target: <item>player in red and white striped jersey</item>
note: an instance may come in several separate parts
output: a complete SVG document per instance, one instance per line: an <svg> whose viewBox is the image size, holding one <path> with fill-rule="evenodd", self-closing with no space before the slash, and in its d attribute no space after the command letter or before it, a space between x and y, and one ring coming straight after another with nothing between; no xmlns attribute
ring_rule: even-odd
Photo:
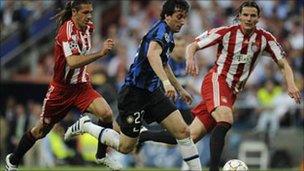
<svg viewBox="0 0 304 171"><path fill-rule="evenodd" d="M194 42L189 45L186 52L187 64L187 72L193 75L198 75L198 68L195 62L194 57L195 52L210 46L218 45L217 58L214 65L205 77L201 89L202 102L191 111L196 117L190 126L192 138L196 141L209 131L213 130L210 142L210 151L211 155L210 170L215 171L219 170L219 164L226 134L233 122L232 108L236 98L237 93L242 90L248 78L255 66L256 59L264 53L268 53L281 70L286 81L289 95L294 99L296 103L300 103L300 93L294 82L294 77L290 66L285 58L285 54L281 47L272 34L256 26L260 16L260 7L253 1L246 1L240 7L238 13L239 24L209 30L196 38Z"/></svg>
<svg viewBox="0 0 304 171"><path fill-rule="evenodd" d="M108 39L103 43L103 47L99 52L90 54L86 53L91 49L91 38L94 27L92 21L93 6L90 0L70 0L63 11L58 14L55 18L59 17L59 28L55 40L55 59L54 74L53 81L50 83L49 88L43 103L41 119L32 129L24 134L19 143L15 151L6 157L6 170L16 170L17 166L24 155L34 144L37 140L46 136L56 123L63 119L74 106L82 112L89 112L95 115L104 122L103 127L112 127L112 111L108 104L105 100L98 92L93 89L86 71L86 65L91 63L98 59L107 55L114 46L113 40ZM98 143L98 151L96 155L98 163L103 163L115 170L118 170L122 167L110 161L105 154L107 146ZM79 130L80 124L73 131ZM88 122L91 120L85 120Z"/></svg>

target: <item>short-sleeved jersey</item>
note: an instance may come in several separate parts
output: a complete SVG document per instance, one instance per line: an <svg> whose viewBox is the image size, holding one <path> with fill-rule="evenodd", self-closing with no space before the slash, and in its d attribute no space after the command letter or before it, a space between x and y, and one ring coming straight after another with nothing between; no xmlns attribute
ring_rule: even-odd
<svg viewBox="0 0 304 171"><path fill-rule="evenodd" d="M94 25L91 22L87 24L87 29L83 31L77 29L75 25L72 20L68 20L61 25L56 36L55 41L54 55L55 61L54 71L53 82L63 85L67 85L81 83L89 81L89 76L86 70L86 66L74 69L71 69L68 65L66 61L66 57L73 55L84 55L90 50L91 46L91 35L94 29Z"/></svg>
<svg viewBox="0 0 304 171"><path fill-rule="evenodd" d="M186 62L184 61L177 61L171 58L169 58L168 63L170 66L179 83L184 87L188 84L189 80L189 76L187 76L186 71ZM177 109L184 110L188 110L190 108L188 104L183 100L179 98L177 98L174 102L177 108Z"/></svg>
<svg viewBox="0 0 304 171"><path fill-rule="evenodd" d="M155 41L159 43L162 48L162 51L160 56L163 64L167 63L169 56L173 49L174 45L173 33L170 29L168 25L162 20L161 20L154 24L154 25L149 31L143 38L137 52L136 56L132 65L131 65L126 77L125 80L124 86L132 86L147 90L153 92L160 87L160 80L156 74L153 70L148 60L147 55L149 45L151 41Z"/></svg>
<svg viewBox="0 0 304 171"><path fill-rule="evenodd" d="M219 77L224 77L227 83L235 92L239 92L242 89L255 66L255 63L258 57L264 52L269 53L273 60L276 62L281 59L284 58L285 54L281 47L272 34L262 29L257 27L254 32L250 35L244 35L239 24L235 24L227 27L222 27L213 29L205 32L196 38L198 46L202 49L213 45L218 44L217 58L214 67L210 70L213 72Z"/></svg>

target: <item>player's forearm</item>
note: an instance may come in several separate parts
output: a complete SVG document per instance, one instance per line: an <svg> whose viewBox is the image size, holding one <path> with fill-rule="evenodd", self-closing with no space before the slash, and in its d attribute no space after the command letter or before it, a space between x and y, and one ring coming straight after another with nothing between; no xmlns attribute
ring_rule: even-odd
<svg viewBox="0 0 304 171"><path fill-rule="evenodd" d="M186 60L193 60L194 59L194 55L197 50L197 46L198 46L196 42L194 42L190 44L186 47L186 58L185 56Z"/></svg>
<svg viewBox="0 0 304 171"><path fill-rule="evenodd" d="M181 85L176 78L170 66L168 65L166 65L165 67L164 65L164 69L167 75L170 82L178 92L181 90L182 90L182 86Z"/></svg>
<svg viewBox="0 0 304 171"><path fill-rule="evenodd" d="M284 69L283 67L282 72L286 81L288 87L289 86L295 84L294 79L294 75L292 70L290 66L288 65L290 64L285 64Z"/></svg>
<svg viewBox="0 0 304 171"><path fill-rule="evenodd" d="M153 52L149 54L148 59L151 66L153 70L162 82L163 81L168 80L168 78L164 70L164 69L160 56L155 53L154 54Z"/></svg>
<svg viewBox="0 0 304 171"><path fill-rule="evenodd" d="M92 53L94 54L84 55L72 55L68 57L67 58L67 62L69 66L73 69L79 68L89 64L95 61L101 57L104 56L99 53Z"/></svg>
<svg viewBox="0 0 304 171"><path fill-rule="evenodd" d="M294 75L292 70L286 59L282 60L279 61L279 66L284 77L286 82L287 86L290 86L295 84L294 79Z"/></svg>

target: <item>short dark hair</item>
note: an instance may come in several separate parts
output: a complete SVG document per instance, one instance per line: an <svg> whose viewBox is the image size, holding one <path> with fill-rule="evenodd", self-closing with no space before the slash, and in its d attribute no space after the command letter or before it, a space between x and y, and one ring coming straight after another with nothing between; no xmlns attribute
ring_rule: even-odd
<svg viewBox="0 0 304 171"><path fill-rule="evenodd" d="M251 1L251 0L250 1L246 1L242 3L240 7L239 7L237 11L239 15L241 13L242 13L243 8L246 7L252 7L257 9L258 15L260 15L260 8L256 2L255 1Z"/></svg>
<svg viewBox="0 0 304 171"><path fill-rule="evenodd" d="M168 0L163 4L162 8L161 15L160 13L161 20L164 20L166 15L170 15L169 16L173 14L177 8L178 9L185 11L187 13L188 13L190 6L186 0Z"/></svg>
<svg viewBox="0 0 304 171"><path fill-rule="evenodd" d="M235 11L235 15L234 22L238 22L239 20L239 18L238 18L240 14L241 14L244 7L252 7L257 9L258 17L260 14L260 8L258 4L254 1L248 0L250 1L246 1L241 4L239 8Z"/></svg>

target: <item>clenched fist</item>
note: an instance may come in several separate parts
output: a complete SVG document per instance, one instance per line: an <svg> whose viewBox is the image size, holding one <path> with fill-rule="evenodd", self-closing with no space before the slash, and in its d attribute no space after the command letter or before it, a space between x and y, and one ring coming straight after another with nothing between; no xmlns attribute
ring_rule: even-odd
<svg viewBox="0 0 304 171"><path fill-rule="evenodd" d="M101 56L105 56L106 55L111 51L115 44L113 40L111 39L107 39L103 44L103 46L101 50L100 51Z"/></svg>

